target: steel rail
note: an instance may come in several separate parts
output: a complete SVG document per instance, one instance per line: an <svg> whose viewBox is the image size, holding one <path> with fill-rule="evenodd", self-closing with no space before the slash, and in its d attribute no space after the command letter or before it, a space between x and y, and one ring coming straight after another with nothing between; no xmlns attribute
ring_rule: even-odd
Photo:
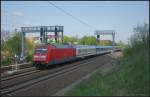
<svg viewBox="0 0 150 97"><path fill-rule="evenodd" d="M54 73L50 74L49 73L44 75L45 76L41 75L43 76L37 78L31 79L30 80L19 83L12 85L15 87L10 86L12 87L9 86L2 89L1 88L1 92L2 94L0 95L5 95L9 93L11 93L20 89L22 89L26 87L30 86L42 81L55 77L61 74L66 73L70 71L74 71L75 70L79 67L86 64L94 62L95 60L92 59L96 59L94 58L96 57L92 58L88 60L85 61L87 62L83 62L72 66L70 65L72 67L67 67L66 69L62 69L62 71L58 70L57 72L55 71Z"/></svg>

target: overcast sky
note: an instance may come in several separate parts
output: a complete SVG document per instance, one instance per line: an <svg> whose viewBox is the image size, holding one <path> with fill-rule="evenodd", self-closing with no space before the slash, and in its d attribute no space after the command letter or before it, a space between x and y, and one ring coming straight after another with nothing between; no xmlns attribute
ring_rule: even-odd
<svg viewBox="0 0 150 97"><path fill-rule="evenodd" d="M149 2L147 1L50 1L52 2L56 5L60 7L74 16L87 23L95 27L97 29L94 29L83 24L69 16L64 13L48 3L48 1L1 1L1 26L5 28L6 29L10 29L14 28L18 28L24 26L39 26L43 25L47 26L62 25L64 26L64 35L81 37L85 35L94 35L94 31L97 30L115 30L116 32L116 39L115 39L118 43L119 39L126 43L133 32L133 27L134 27L138 24L150 23L149 22ZM102 39L111 39L111 36L102 36Z"/></svg>

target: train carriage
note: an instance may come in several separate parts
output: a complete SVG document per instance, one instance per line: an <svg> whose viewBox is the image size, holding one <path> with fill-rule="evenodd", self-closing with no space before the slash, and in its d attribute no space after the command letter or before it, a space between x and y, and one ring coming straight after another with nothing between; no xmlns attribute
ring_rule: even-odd
<svg viewBox="0 0 150 97"><path fill-rule="evenodd" d="M77 46L76 49L76 57L83 57L87 56L94 55L96 54L96 50L95 46Z"/></svg>

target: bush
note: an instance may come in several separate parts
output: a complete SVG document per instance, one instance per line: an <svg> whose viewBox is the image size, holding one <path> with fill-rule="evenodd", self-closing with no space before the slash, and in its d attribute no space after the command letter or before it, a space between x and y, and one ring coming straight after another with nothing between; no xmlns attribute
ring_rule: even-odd
<svg viewBox="0 0 150 97"><path fill-rule="evenodd" d="M21 48L21 44L22 38L21 40L22 36L21 38L21 33L15 33L17 34L13 34L15 35L9 38L7 39L9 40L3 41L2 39L1 44L1 49L2 47L1 52L1 53L4 52L3 57L1 54L1 64L3 65L7 65L14 64L15 60L14 55L16 54L18 57L20 54ZM29 61L32 59L32 53L33 55L32 51L29 51L34 49L34 45L33 44L30 40L26 39L25 42L26 51L28 52L26 56L27 57L26 60ZM10 52L8 53L6 55L6 52Z"/></svg>
<svg viewBox="0 0 150 97"><path fill-rule="evenodd" d="M27 62L32 61L32 56L34 52L33 48L32 50L28 51L26 54L26 60Z"/></svg>
<svg viewBox="0 0 150 97"><path fill-rule="evenodd" d="M32 60L32 55L31 54L27 54L26 57L26 61L28 62Z"/></svg>
<svg viewBox="0 0 150 97"><path fill-rule="evenodd" d="M4 65L9 65L15 62L14 61L12 58L8 57L8 58L1 60L1 65L6 66Z"/></svg>

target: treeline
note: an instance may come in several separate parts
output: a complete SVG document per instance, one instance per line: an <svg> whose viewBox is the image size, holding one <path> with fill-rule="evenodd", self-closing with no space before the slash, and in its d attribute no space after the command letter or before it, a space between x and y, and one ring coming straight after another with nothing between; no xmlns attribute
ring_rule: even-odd
<svg viewBox="0 0 150 97"><path fill-rule="evenodd" d="M74 44L85 45L104 45L102 46L112 45L112 41L106 41L100 40L102 41L97 41L96 37L94 36L83 36L82 38L78 38L74 37L64 36L64 43Z"/></svg>
<svg viewBox="0 0 150 97"><path fill-rule="evenodd" d="M64 43L75 44L89 45L96 45L97 43L96 38L93 36L85 36L80 39L75 37L64 36Z"/></svg>

